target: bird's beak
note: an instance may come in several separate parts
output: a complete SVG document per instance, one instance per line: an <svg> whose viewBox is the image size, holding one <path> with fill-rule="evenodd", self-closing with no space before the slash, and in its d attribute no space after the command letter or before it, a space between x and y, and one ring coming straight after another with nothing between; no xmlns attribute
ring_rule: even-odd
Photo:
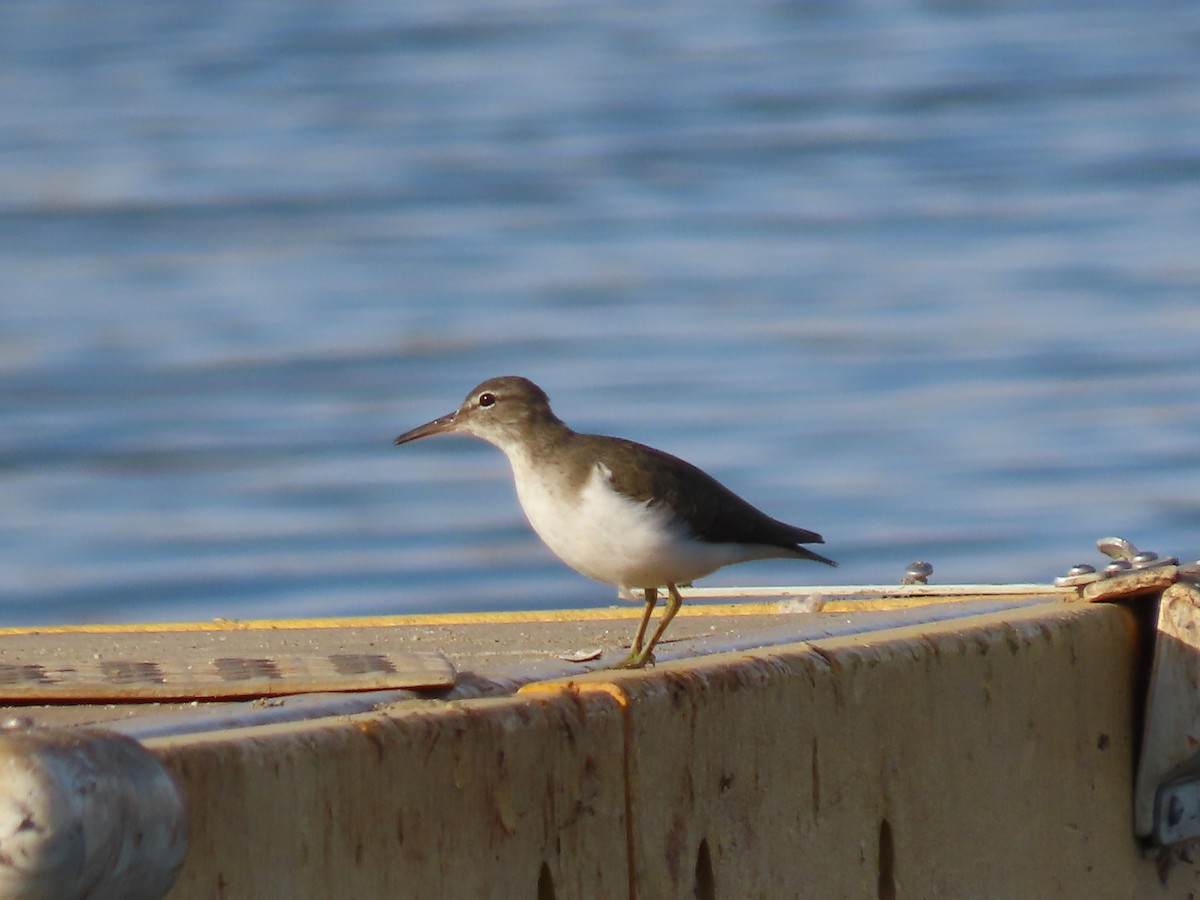
<svg viewBox="0 0 1200 900"><path fill-rule="evenodd" d="M456 425L457 412L453 412L419 426L395 438L394 444L399 445L425 437L454 430Z"/></svg>

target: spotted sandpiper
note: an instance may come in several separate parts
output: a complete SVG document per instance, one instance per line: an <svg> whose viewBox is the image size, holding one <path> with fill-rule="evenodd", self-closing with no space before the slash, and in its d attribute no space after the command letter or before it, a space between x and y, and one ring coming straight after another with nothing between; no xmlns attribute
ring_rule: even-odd
<svg viewBox="0 0 1200 900"><path fill-rule="evenodd" d="M629 653L616 668L643 667L683 601L677 587L730 564L763 558L792 557L836 565L833 561L801 545L824 542L821 535L771 518L696 467L663 451L620 438L576 433L552 413L547 395L535 383L516 375L487 379L468 394L457 410L397 436L396 445L439 433L462 432L483 439L504 451L512 468L518 499L533 529L556 555L582 574L617 586L624 593L641 588L646 605ZM643 642L660 586L670 594L664 613L650 640Z"/></svg>

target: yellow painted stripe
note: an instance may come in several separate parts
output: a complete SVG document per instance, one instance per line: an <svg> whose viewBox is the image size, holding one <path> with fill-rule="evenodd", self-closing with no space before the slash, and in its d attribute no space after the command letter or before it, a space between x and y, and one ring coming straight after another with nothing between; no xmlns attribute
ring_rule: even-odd
<svg viewBox="0 0 1200 900"><path fill-rule="evenodd" d="M639 618L643 607L638 601L625 606L555 610L523 610L350 617L331 617L284 619L219 619L186 622L106 623L0 627L0 636L39 634L177 633L249 630L282 630L392 627L585 621ZM845 613L909 608L937 603L954 603L977 599L980 595L959 595L947 596L894 597L870 599L829 599L819 610L823 613ZM780 600L728 603L685 603L678 614L685 617L772 615L788 613L800 598ZM1013 597L1032 596L1014 593ZM1049 598L1055 592L1047 591Z"/></svg>

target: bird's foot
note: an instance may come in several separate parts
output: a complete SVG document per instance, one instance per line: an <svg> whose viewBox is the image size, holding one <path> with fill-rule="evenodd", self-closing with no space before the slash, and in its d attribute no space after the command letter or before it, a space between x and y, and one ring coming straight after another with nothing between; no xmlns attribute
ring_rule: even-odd
<svg viewBox="0 0 1200 900"><path fill-rule="evenodd" d="M655 658L653 653L642 651L632 651L621 661L610 667L612 669L637 669L645 667L648 663L652 665L655 663Z"/></svg>

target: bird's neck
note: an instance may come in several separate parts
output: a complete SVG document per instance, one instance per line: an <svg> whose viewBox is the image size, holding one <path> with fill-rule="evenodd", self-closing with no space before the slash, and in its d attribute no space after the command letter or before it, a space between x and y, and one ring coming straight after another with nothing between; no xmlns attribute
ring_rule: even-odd
<svg viewBox="0 0 1200 900"><path fill-rule="evenodd" d="M575 432L551 413L547 412L529 418L516 428L498 436L493 442L506 454L514 465L541 466L561 458L563 452L577 436Z"/></svg>

